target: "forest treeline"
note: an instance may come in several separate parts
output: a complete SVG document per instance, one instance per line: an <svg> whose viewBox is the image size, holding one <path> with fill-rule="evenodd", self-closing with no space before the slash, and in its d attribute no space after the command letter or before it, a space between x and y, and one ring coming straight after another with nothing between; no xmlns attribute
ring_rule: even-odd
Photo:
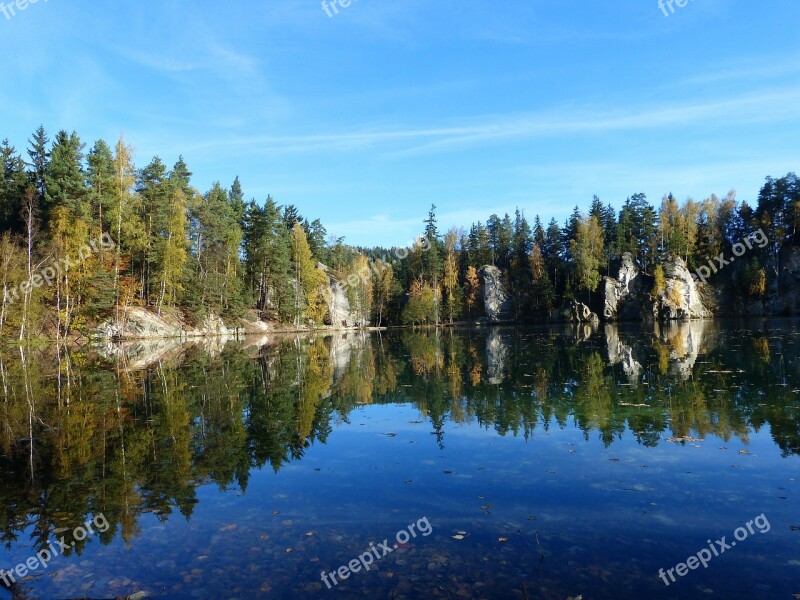
<svg viewBox="0 0 800 600"><path fill-rule="evenodd" d="M204 193L191 186L192 172L181 156L170 168L157 155L141 168L134 164L132 148L121 138L113 147L101 139L88 148L76 132L59 131L52 140L41 126L19 151L6 139L0 145L0 297L0 337L69 336L136 305L198 322L211 313L227 318L257 315L261 319L298 325L324 324L330 318L324 291L329 277L317 264L322 263L343 283L357 321L379 325L448 323L482 316L481 267L494 264L501 270L518 319L554 308L582 294L589 299L605 275L614 275L615 263L626 251L658 281L661 260L678 255L693 269L724 253L757 228L770 237L768 246L748 253L745 267L732 272L737 293L753 297L764 296L768 278L780 270L780 249L796 242L800 210L800 185L793 172L779 179L767 178L754 207L730 194L680 202L670 192L656 208L640 192L627 198L619 211L595 196L585 213L577 207L562 226L553 218L545 226L537 214L531 224L523 212L493 216L466 229L438 230L435 205L420 225L426 244L415 244L404 260L389 260L397 248L359 248L329 235L320 220L305 218L294 205L281 206L272 198L247 200L237 176L228 187L216 182Z"/></svg>

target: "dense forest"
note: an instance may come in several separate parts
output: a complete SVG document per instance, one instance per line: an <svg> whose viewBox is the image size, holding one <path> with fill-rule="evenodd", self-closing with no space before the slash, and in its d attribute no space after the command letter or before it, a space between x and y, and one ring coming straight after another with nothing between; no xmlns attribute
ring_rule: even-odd
<svg viewBox="0 0 800 600"><path fill-rule="evenodd" d="M0 283L3 289L0 311L0 338L60 337L83 333L103 319L118 318L127 308L137 306L197 322L210 313L229 319L248 317L301 326L325 324L328 309L324 292L329 274L345 284L350 304L362 323L410 325L450 323L482 316L480 269L487 264L499 267L512 299L516 318L521 319L559 307L563 301L581 296L588 299L624 252L630 252L636 262L659 281L660 262L669 256L680 256L692 270L727 252L752 232L762 228L770 244L747 253L744 267L732 273L735 293L757 298L766 294L768 280L780 271L780 249L796 243L800 212L800 184L793 172L780 179L767 178L753 207L730 194L680 202L669 192L655 208L641 192L628 197L618 211L595 196L585 213L577 207L562 226L553 218L545 225L537 214L532 225L519 209L513 216L494 214L464 230L439 231L435 204L420 225L420 239L409 248L358 248L330 236L321 222L304 217L294 205L281 206L272 198L247 201L238 176L227 187L217 182L204 193L191 186L192 172L181 156L170 169L157 155L143 167L135 166L132 148L121 138L114 147L100 139L88 149L76 132L59 131L51 141L42 126L31 135L25 150L18 150L6 139L0 146Z"/></svg>

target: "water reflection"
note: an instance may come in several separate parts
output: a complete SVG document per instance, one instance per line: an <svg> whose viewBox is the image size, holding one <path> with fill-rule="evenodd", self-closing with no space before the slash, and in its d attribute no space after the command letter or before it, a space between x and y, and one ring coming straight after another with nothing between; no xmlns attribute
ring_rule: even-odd
<svg viewBox="0 0 800 600"><path fill-rule="evenodd" d="M101 540L136 539L142 514L155 514L162 523L176 513L189 520L198 503L198 486L211 482L220 489L245 493L253 470L268 466L275 472L302 459L312 445L326 442L334 429L365 405L410 404L421 412L440 449L447 449L449 425L474 423L501 436L534 437L555 428L575 427L610 448L629 430L641 447L656 447L669 439L715 437L745 441L767 425L783 457L800 453L797 394L800 383L796 324L790 323L742 327L704 322L645 328L612 325L543 330L508 328L472 330L406 331L395 334L345 334L322 337L275 337L219 344L183 346L168 342L105 347L77 352L60 348L36 351L8 348L0 352L0 445L0 494L6 510L0 513L0 535L6 547L11 549L25 531L34 530L34 549L43 549L54 531L72 527L101 511L112 525ZM85 542L77 541L73 552L81 554Z"/></svg>

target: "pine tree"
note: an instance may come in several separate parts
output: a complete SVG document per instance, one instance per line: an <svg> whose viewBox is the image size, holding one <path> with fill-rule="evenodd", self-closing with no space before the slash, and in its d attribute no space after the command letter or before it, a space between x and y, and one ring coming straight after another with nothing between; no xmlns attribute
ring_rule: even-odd
<svg viewBox="0 0 800 600"><path fill-rule="evenodd" d="M28 155L30 159L29 164L30 167L29 174L30 181L38 195L38 205L44 208L46 192L46 176L50 155L48 148L49 139L46 134L44 127L40 126L34 133L33 136L29 141Z"/></svg>
<svg viewBox="0 0 800 600"><path fill-rule="evenodd" d="M237 316L242 314L246 304L246 298L241 280L238 276L240 269L240 261L239 250L244 236L238 218L226 192L216 181L205 195L196 197L194 202L190 203L191 225L192 237L195 241L193 257L194 264L192 282L193 293L191 298L196 315L201 316L209 312L224 316Z"/></svg>
<svg viewBox="0 0 800 600"><path fill-rule="evenodd" d="M530 226L521 211L517 209L515 215L514 229L511 242L510 279L513 294L516 300L514 304L518 316L527 309L527 299L531 284L531 275L529 263L530 254L534 244Z"/></svg>
<svg viewBox="0 0 800 600"><path fill-rule="evenodd" d="M302 225L306 234L310 248L314 257L324 264L328 261L326 242L327 231L318 218L312 222L304 221Z"/></svg>
<svg viewBox="0 0 800 600"><path fill-rule="evenodd" d="M45 172L45 213L47 219L54 208L60 206L66 206L72 216L85 222L91 218L91 211L88 199L89 191L85 185L86 177L83 166L84 155L83 150L84 146L75 132L68 134L62 130L56 135Z"/></svg>
<svg viewBox="0 0 800 600"><path fill-rule="evenodd" d="M263 317L279 320L291 319L294 315L294 287L292 283L294 279L291 260L291 242L280 211L272 198L268 197L264 207L260 207L254 202L250 203L245 216L244 250L246 279L256 300L256 304Z"/></svg>
<svg viewBox="0 0 800 600"><path fill-rule="evenodd" d="M289 205L283 208L283 220L285 225L288 230L292 230L295 224L303 222L303 218L300 215L298 209L293 205Z"/></svg>
<svg viewBox="0 0 800 600"><path fill-rule="evenodd" d="M232 184L228 194L229 202L232 208L235 217L241 228L244 228L244 217L246 209L246 204L244 200L244 195L240 180L238 176L236 176Z"/></svg>
<svg viewBox="0 0 800 600"><path fill-rule="evenodd" d="M426 278L435 285L440 276L442 265L442 243L439 237L436 215L436 206L432 205L428 214L428 218L424 221L425 225L424 235L430 248L424 252L422 261L424 273Z"/></svg>
<svg viewBox="0 0 800 600"><path fill-rule="evenodd" d="M0 145L0 232L9 231L16 233L22 233L24 229L21 219L22 201L28 183L25 171L25 165L23 159L17 153L15 149L6 138Z"/></svg>
<svg viewBox="0 0 800 600"><path fill-rule="evenodd" d="M97 141L89 153L87 159L88 166L87 179L90 189L89 199L92 213L92 219L95 224L95 234L98 240L104 231L109 231L113 227L108 218L108 211L113 202L114 160L111 149L103 139Z"/></svg>
<svg viewBox="0 0 800 600"><path fill-rule="evenodd" d="M544 243L541 248L544 259L556 293L563 288L565 281L561 276L564 265L565 257L566 253L563 247L563 238L560 227L555 219L551 218L547 229L545 233L545 238Z"/></svg>
<svg viewBox="0 0 800 600"><path fill-rule="evenodd" d="M151 293L159 307L159 314L162 301L163 281L152 280L155 274L163 272L164 268L163 262L165 246L164 241L168 235L168 225L172 215L171 199L173 198L173 190L178 190L184 199L183 192L169 179L166 166L157 155L148 165L139 171L136 186L136 192L141 197L142 219L146 228L146 246L140 259L141 283L144 304L150 304Z"/></svg>

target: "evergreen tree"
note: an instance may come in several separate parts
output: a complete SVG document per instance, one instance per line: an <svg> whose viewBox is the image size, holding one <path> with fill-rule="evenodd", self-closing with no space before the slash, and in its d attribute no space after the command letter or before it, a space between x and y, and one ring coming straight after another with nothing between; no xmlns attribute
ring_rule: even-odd
<svg viewBox="0 0 800 600"><path fill-rule="evenodd" d="M64 206L69 210L71 215L86 222L91 218L91 211L88 199L89 191L86 186L86 178L83 165L84 156L83 151L84 146L75 132L68 134L62 130L56 135L45 172L45 214L47 219L55 207Z"/></svg>
<svg viewBox="0 0 800 600"><path fill-rule="evenodd" d="M531 284L530 256L534 245L531 229L523 213L517 208L515 215L513 233L511 242L510 277L512 292L516 300L514 304L518 316L527 310L527 300Z"/></svg>
<svg viewBox="0 0 800 600"><path fill-rule="evenodd" d="M547 271L546 264L541 248L538 243L534 243L529 259L529 263L531 274L531 305L534 310L544 310L548 311L552 308L555 297L555 291Z"/></svg>
<svg viewBox="0 0 800 600"><path fill-rule="evenodd" d="M293 230L295 223L302 223L304 219L300 215L298 209L293 205L289 205L283 208L283 220L285 225L288 230Z"/></svg>
<svg viewBox="0 0 800 600"><path fill-rule="evenodd" d="M107 143L102 139L97 141L89 153L87 159L88 166L87 173L87 180L90 190L89 200L92 214L92 219L95 223L96 235L98 239L104 231L109 231L113 228L108 218L108 211L113 202L114 170L114 160L112 152Z"/></svg>
<svg viewBox="0 0 800 600"><path fill-rule="evenodd" d="M149 305L152 291L160 308L164 281L151 281L153 274L165 271L163 263L165 248L164 240L168 238L168 228L173 215L171 200L179 196L173 195L173 190L177 190L184 203L186 198L179 186L169 179L166 166L157 155L148 165L139 171L137 180L136 191L141 200L142 219L146 228L146 246L140 258L141 282L144 303Z"/></svg>
<svg viewBox="0 0 800 600"><path fill-rule="evenodd" d="M425 225L424 236L429 247L426 251L423 252L422 263L425 276L434 286L438 285L442 268L442 264L443 244L439 237L436 215L436 206L432 205L429 211L427 219L424 221Z"/></svg>
<svg viewBox="0 0 800 600"><path fill-rule="evenodd" d="M229 199L229 203L240 226L243 228L244 226L243 222L246 209L246 204L244 200L244 195L240 180L238 176L236 176L232 184L228 194Z"/></svg>
<svg viewBox="0 0 800 600"><path fill-rule="evenodd" d="M551 277L551 281L557 294L563 287L564 281L562 274L566 252L563 247L563 237L559 226L555 218L551 218L545 234L544 244L541 248L543 257L547 266L548 275Z"/></svg>
<svg viewBox="0 0 800 600"><path fill-rule="evenodd" d="M268 197L264 207L259 207L254 201L249 205L245 218L244 250L246 265L245 272L262 317L285 321L293 318L295 312L293 274L291 258L291 241L280 211L273 199Z"/></svg>
<svg viewBox="0 0 800 600"><path fill-rule="evenodd" d="M10 231L16 234L24 232L24 227L21 219L22 201L25 190L28 184L23 160L6 138L0 145L0 232Z"/></svg>
<svg viewBox="0 0 800 600"><path fill-rule="evenodd" d="M31 184L33 185L38 195L38 205L44 207L46 195L46 177L50 154L48 147L49 140L46 134L44 127L40 126L34 133L32 138L29 141L28 155L30 160L28 164L30 168L28 172Z"/></svg>
<svg viewBox="0 0 800 600"><path fill-rule="evenodd" d="M328 261L326 242L327 231L318 218L312 222L304 221L302 225L306 234L312 254L316 259L324 264Z"/></svg>

